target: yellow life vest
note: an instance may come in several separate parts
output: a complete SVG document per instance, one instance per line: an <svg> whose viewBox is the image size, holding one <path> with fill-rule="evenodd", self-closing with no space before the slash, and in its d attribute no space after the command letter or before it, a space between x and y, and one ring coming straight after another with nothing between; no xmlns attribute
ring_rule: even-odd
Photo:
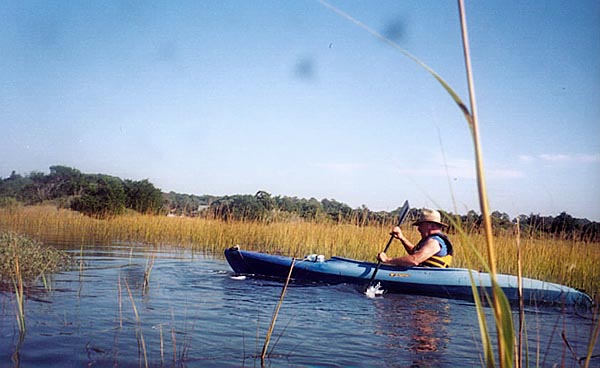
<svg viewBox="0 0 600 368"><path fill-rule="evenodd" d="M446 268L450 267L452 262L453 256L451 255L447 255L445 256L433 256L428 259L420 264L419 266L432 267Z"/></svg>
<svg viewBox="0 0 600 368"><path fill-rule="evenodd" d="M429 258L420 264L418 266L429 267L447 268L451 265L453 257L453 247L450 241L446 235L442 233L436 233L425 238L420 241L415 248L415 250L420 249L430 238L437 237L443 241L443 245L439 240L441 248L445 247L447 251L447 255L444 256L434 255Z"/></svg>

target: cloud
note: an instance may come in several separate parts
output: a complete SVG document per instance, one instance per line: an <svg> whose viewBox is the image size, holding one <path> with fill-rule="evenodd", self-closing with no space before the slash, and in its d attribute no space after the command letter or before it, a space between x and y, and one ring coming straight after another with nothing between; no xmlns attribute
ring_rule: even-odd
<svg viewBox="0 0 600 368"><path fill-rule="evenodd" d="M542 161L551 162L565 162L570 160L570 156L562 154L542 154L538 156Z"/></svg>
<svg viewBox="0 0 600 368"><path fill-rule="evenodd" d="M585 163L600 163L600 153L598 154L593 155L581 154L577 155L573 158L578 162Z"/></svg>
<svg viewBox="0 0 600 368"><path fill-rule="evenodd" d="M525 162L531 162L535 161L535 157L530 155L520 155L519 158L520 161Z"/></svg>
<svg viewBox="0 0 600 368"><path fill-rule="evenodd" d="M600 163L600 154L553 154L543 153L545 154L534 155L536 156L526 155L519 155L519 161L527 163L532 163L538 161L549 163Z"/></svg>

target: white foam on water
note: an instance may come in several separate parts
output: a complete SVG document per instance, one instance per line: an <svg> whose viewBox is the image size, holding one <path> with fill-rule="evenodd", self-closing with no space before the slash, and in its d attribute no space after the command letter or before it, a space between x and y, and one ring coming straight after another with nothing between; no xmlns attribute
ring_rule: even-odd
<svg viewBox="0 0 600 368"><path fill-rule="evenodd" d="M236 276L231 276L231 279L236 280L245 280L246 278L246 276L244 275L240 275Z"/></svg>
<svg viewBox="0 0 600 368"><path fill-rule="evenodd" d="M378 296L382 296L383 295L385 290L382 289L380 283L377 283L377 284L373 286L374 285L369 286L365 292L365 295L370 298L374 298Z"/></svg>

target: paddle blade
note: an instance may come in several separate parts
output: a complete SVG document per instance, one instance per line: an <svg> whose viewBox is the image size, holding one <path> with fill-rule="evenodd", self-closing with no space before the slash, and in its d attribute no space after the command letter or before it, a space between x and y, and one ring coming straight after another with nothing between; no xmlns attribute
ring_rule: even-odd
<svg viewBox="0 0 600 368"><path fill-rule="evenodd" d="M406 200L403 205L400 211L399 216L398 226L402 225L410 209L410 206L408 200Z"/></svg>

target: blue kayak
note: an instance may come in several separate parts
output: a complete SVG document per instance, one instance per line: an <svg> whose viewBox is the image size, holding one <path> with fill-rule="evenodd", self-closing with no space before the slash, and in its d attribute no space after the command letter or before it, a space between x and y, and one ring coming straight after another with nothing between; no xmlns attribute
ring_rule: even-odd
<svg viewBox="0 0 600 368"><path fill-rule="evenodd" d="M484 288L490 293L491 280L490 274L462 268L438 268L420 267L400 268L396 266L380 265L374 281L379 282L384 290L389 293L417 294L455 299L473 300L470 272L480 290ZM331 284L345 283L366 286L378 264L339 257L333 257L325 260L323 256L312 255L304 259L296 259L291 278L297 282L313 282ZM292 257L242 250L237 246L225 250L225 256L230 266L236 274L279 279L286 279L292 262ZM527 305L550 304L592 306L592 300L587 294L563 285L522 277L524 299ZM515 303L519 302L518 291L518 280L516 276L499 274L497 280L510 302Z"/></svg>

